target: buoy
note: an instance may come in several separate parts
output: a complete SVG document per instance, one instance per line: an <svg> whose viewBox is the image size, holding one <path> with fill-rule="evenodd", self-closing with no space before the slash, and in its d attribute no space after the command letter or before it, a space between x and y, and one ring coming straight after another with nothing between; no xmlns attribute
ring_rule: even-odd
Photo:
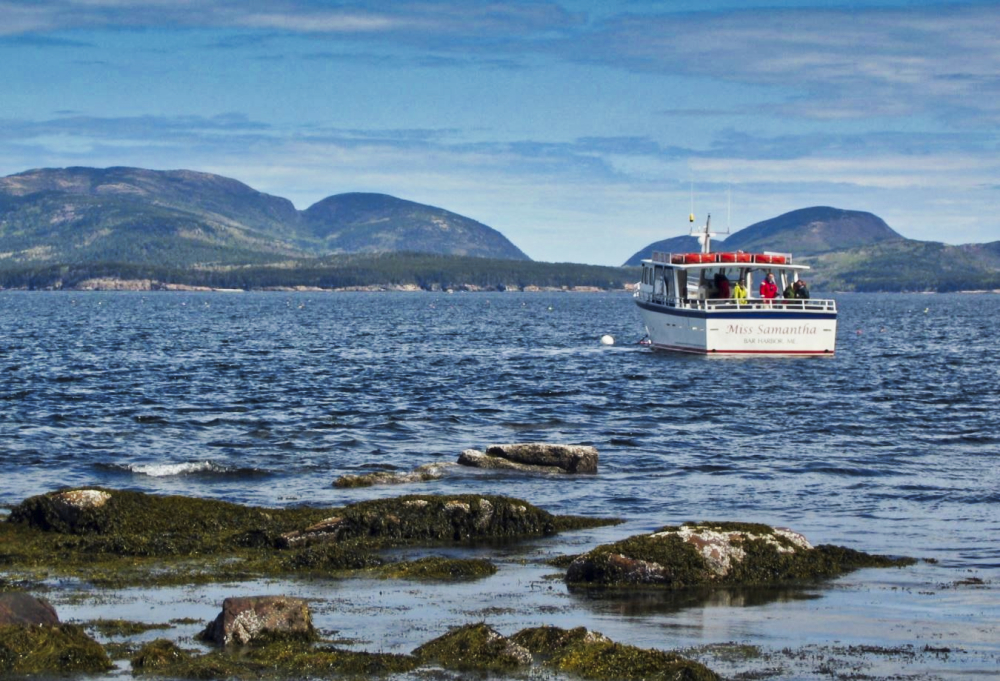
<svg viewBox="0 0 1000 681"><path fill-rule="evenodd" d="M612 335L604 334L600 339L600 343L603 345L610 346L615 344L615 341Z"/></svg>

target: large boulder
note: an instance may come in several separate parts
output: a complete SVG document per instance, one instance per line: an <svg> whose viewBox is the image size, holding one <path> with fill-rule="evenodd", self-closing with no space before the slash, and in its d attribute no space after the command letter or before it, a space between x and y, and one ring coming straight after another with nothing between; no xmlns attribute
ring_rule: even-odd
<svg viewBox="0 0 1000 681"><path fill-rule="evenodd" d="M46 602L23 592L0 592L0 626L15 625L59 625L59 619L54 608Z"/></svg>
<svg viewBox="0 0 1000 681"><path fill-rule="evenodd" d="M246 645L263 638L272 639L276 637L310 641L316 636L306 599L282 596L228 597L223 603L223 609L214 621L202 632L202 638L223 645L235 644Z"/></svg>
<svg viewBox="0 0 1000 681"><path fill-rule="evenodd" d="M597 473L599 455L596 449L589 446L542 443L520 443L514 444L489 445L484 456L528 466L555 468L567 473ZM465 450L459 460L460 464L497 468L505 466L496 461L490 466L488 461L479 456L477 450Z"/></svg>
<svg viewBox="0 0 1000 681"><path fill-rule="evenodd" d="M800 534L787 529L758 524L722 522L704 522L664 528L651 534L634 536L614 544L604 545L578 557L569 566L565 579L568 584L611 586L649 586L671 588L711 585L751 585L780 583L795 580L835 576L862 567L888 567L913 563L912 559L873 555L842 547L826 545L814 547Z"/></svg>
<svg viewBox="0 0 1000 681"><path fill-rule="evenodd" d="M506 470L530 473L549 474L566 474L565 470L556 466L545 466L520 463L498 456L488 455L480 450L468 449L460 453L458 460L459 465L490 470Z"/></svg>

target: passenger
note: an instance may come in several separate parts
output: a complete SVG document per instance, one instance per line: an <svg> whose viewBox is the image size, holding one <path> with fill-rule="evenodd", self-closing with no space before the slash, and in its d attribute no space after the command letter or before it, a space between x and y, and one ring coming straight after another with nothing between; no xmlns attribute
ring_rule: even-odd
<svg viewBox="0 0 1000 681"><path fill-rule="evenodd" d="M807 285L805 281L801 279L795 282L795 290L796 298L801 299L810 299L810 293Z"/></svg>
<svg viewBox="0 0 1000 681"><path fill-rule="evenodd" d="M715 274L714 280L716 296L714 297L721 299L729 299L731 296L729 280L727 278L722 272Z"/></svg>
<svg viewBox="0 0 1000 681"><path fill-rule="evenodd" d="M778 294L778 288L773 273L768 273L765 279L760 286L760 296L761 298L770 300L776 298Z"/></svg>
<svg viewBox="0 0 1000 681"><path fill-rule="evenodd" d="M737 302L741 304L747 302L748 292L743 280L738 280L735 285L733 295Z"/></svg>
<svg viewBox="0 0 1000 681"><path fill-rule="evenodd" d="M791 281L786 287L782 294L784 299L794 299L796 296L796 290Z"/></svg>

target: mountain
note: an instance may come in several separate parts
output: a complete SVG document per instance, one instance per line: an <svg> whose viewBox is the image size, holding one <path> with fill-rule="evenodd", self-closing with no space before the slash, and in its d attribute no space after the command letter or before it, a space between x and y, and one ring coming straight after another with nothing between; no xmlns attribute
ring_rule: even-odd
<svg viewBox="0 0 1000 681"><path fill-rule="evenodd" d="M0 178L0 267L25 266L50 263L73 264L112 262L180 268L256 264L350 252L422 251L436 254L529 259L498 232L482 224L444 210L378 194L349 194L330 197L301 212L287 199L265 194L231 178L187 170L163 171L118 167L105 169L76 167L61 169L38 169Z"/></svg>
<svg viewBox="0 0 1000 681"><path fill-rule="evenodd" d="M774 218L753 224L727 237L725 243L725 250L790 252L797 256L806 256L831 251L857 248L876 243L904 238L893 230L880 218L870 213L826 207L812 207L789 212Z"/></svg>
<svg viewBox="0 0 1000 681"><path fill-rule="evenodd" d="M636 267L640 266L642 260L651 258L654 251L666 253L680 253L701 252L701 247L696 236L683 235L662 240L653 243L638 251L623 264L624 267ZM712 243L719 244L717 240Z"/></svg>
<svg viewBox="0 0 1000 681"><path fill-rule="evenodd" d="M797 263L809 265L812 269L806 274L814 290L837 291L945 291L1000 289L1000 242L957 246L907 239L893 230L880 218L870 213L826 207L813 207L794 211L752 225L727 236L724 242L714 241L712 251L784 252L793 254ZM700 250L694 237L681 236L651 244L628 260L626 266L636 264L654 250L668 252L696 252Z"/></svg>
<svg viewBox="0 0 1000 681"><path fill-rule="evenodd" d="M397 251L422 252L522 260L530 259L497 231L483 224L449 211L382 194L366 193L349 193L328 197L308 208L303 215L308 233L322 244L325 251L331 253L389 252Z"/></svg>

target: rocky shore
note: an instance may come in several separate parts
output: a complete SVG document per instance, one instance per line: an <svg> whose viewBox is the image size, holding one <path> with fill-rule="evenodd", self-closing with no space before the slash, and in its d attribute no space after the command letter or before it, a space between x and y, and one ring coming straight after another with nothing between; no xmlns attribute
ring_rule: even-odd
<svg viewBox="0 0 1000 681"><path fill-rule="evenodd" d="M127 646L103 646L78 625L61 623L55 609L32 594L50 592L53 584L76 583L105 587L187 585L266 579L274 586L291 579L334 580L355 576L448 582L482 579L497 572L490 559L449 556L456 547L480 546L485 542L538 540L564 532L613 526L618 519L554 515L521 500L493 495L411 495L361 502L338 508L267 509L196 498L150 495L131 491L92 488L59 491L28 498L13 508L0 529L0 674L95 674L126 664L134 673L175 678L288 678L354 675L391 675L432 667L489 674L538 668L593 679L718 679L710 667L675 652L631 646L582 628L530 627L505 636L484 622L467 624L420 645L407 654L363 652L340 647L313 626L310 601L287 595L232 594L224 599L217 617L202 629L200 649L166 637ZM790 530L741 523L693 523L620 540L556 562L567 584L592 588L637 589L775 584L826 578L862 567L890 567L906 564L906 560L866 554L841 547L812 547L804 537ZM558 466L586 469L596 465L596 452L565 447L541 451L536 445L506 455L555 457ZM401 548L430 555L399 558ZM93 627L127 627L129 623L103 624Z"/></svg>

